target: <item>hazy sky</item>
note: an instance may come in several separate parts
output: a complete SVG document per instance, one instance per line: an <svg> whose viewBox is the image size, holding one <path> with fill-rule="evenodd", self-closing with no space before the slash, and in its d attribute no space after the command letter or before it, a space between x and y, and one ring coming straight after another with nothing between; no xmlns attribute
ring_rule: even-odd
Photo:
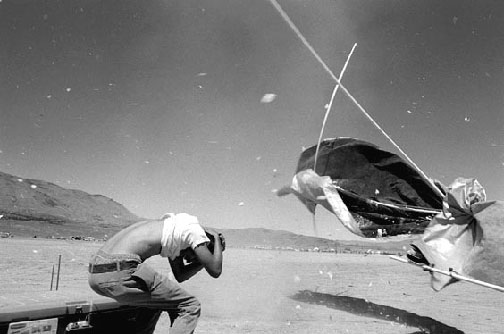
<svg viewBox="0 0 504 334"><path fill-rule="evenodd" d="M271 190L290 183L302 148L316 144L334 82L285 22L268 0L161 1L63 0L0 0L0 170L20 177L41 179L66 187L111 197L141 217L156 218L167 212L187 212L197 215L204 224L222 228L263 227L313 235L311 216L295 197L277 198ZM504 199L504 5L503 1L279 0L285 11L334 73L339 73L354 43L358 44L343 80L346 88L427 175L447 185L459 176L477 178L487 190L488 199ZM348 136L363 139L396 153L396 149L344 95L337 95L324 137ZM345 238L349 234L320 209L317 218L326 224L325 236ZM277 96L269 103L260 102L265 93Z"/></svg>

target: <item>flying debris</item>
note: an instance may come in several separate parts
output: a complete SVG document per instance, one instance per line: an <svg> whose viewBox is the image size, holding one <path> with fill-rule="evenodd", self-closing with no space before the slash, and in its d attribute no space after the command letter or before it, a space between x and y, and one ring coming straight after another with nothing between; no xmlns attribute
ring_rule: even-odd
<svg viewBox="0 0 504 334"><path fill-rule="evenodd" d="M279 172L278 169L274 168L272 171L273 178L275 178L279 176Z"/></svg>
<svg viewBox="0 0 504 334"><path fill-rule="evenodd" d="M295 194L311 213L315 213L315 205L321 205L334 214L345 227L355 234L367 238L375 238L379 230L391 236L414 234L421 234L433 216L442 210L442 197L439 189L435 189L433 183L425 178L415 169L397 155L380 149L376 146L361 140L350 138L336 138L322 141L318 152L316 169L314 169L316 146L309 147L301 154L292 184L279 190L276 195Z"/></svg>
<svg viewBox="0 0 504 334"><path fill-rule="evenodd" d="M265 94L261 99L261 103L270 103L274 101L278 95L269 93L270 94Z"/></svg>

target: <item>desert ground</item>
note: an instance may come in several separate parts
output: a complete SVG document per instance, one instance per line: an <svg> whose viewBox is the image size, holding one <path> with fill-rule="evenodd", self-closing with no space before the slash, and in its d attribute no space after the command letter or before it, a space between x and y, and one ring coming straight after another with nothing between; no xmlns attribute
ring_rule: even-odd
<svg viewBox="0 0 504 334"><path fill-rule="evenodd" d="M219 279L214 279L202 272L182 285L198 297L203 307L197 333L388 333L392 334L435 333L503 333L504 313L502 306L504 294L468 283L457 283L440 292L435 292L430 289L428 274L415 267L395 261L384 255L340 254L229 248L224 252L224 271ZM0 240L1 262L0 313L28 300L38 301L42 298L54 300L92 298L94 293L87 287L87 264L89 256L100 247L100 243L79 241L13 238ZM58 291L50 291L52 267L56 265L61 254L61 272ZM167 260L156 257L148 260L163 273L170 273ZM164 315L157 325L155 334L169 333L169 319Z"/></svg>

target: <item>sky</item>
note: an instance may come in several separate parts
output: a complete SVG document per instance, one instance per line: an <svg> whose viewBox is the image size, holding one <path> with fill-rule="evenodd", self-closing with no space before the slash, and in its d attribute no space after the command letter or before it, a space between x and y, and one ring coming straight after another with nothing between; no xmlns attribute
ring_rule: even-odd
<svg viewBox="0 0 504 334"><path fill-rule="evenodd" d="M263 227L314 236L311 214L292 196L278 198L272 190L290 184L302 149L316 144L335 82L268 0L175 0L131 1L105 0L0 0L0 171L24 178L41 179L64 187L109 196L142 218L157 218L168 212L186 212L196 215L204 225L223 228ZM485 187L488 200L504 200L504 5L501 1L299 0L278 0L281 7L333 73L339 74L353 45L357 44L342 81L348 91L427 176L448 185L457 177L475 178ZM398 150L341 91L336 97L324 131L324 137L352 137L366 140L396 154ZM353 238L335 219L320 208L317 213L318 235L336 239Z"/></svg>

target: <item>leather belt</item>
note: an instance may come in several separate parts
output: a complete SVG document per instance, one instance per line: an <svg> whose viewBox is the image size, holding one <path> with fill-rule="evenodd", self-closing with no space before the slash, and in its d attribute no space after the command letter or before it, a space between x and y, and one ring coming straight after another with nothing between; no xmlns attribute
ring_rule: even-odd
<svg viewBox="0 0 504 334"><path fill-rule="evenodd" d="M89 269L88 269L90 273L103 273L108 272L121 271L135 268L140 264L136 261L116 261L116 262L101 264L89 264Z"/></svg>

